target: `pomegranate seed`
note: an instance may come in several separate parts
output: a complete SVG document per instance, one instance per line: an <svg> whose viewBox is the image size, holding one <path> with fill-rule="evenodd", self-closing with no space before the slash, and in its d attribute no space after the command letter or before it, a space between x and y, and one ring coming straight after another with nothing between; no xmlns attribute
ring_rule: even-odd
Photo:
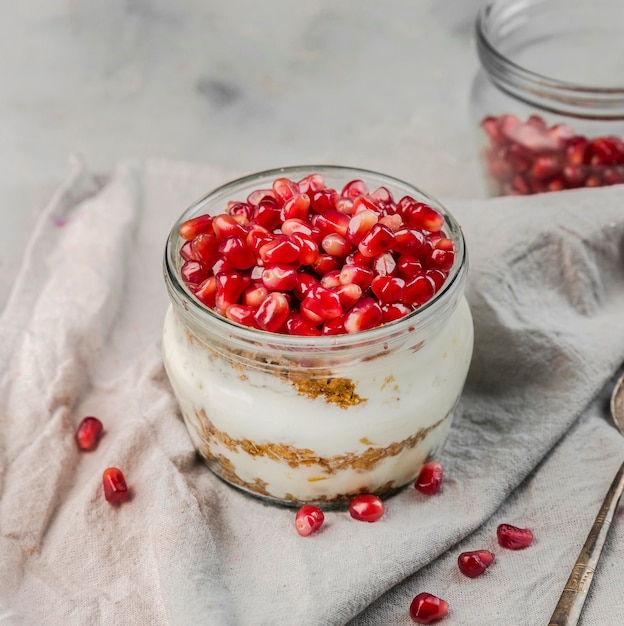
<svg viewBox="0 0 624 626"><path fill-rule="evenodd" d="M300 246L291 238L285 235L278 235L271 241L259 248L259 256L264 263L283 263L287 264L297 261L301 250Z"/></svg>
<svg viewBox="0 0 624 626"><path fill-rule="evenodd" d="M181 224L178 232L181 237L186 240L191 240L202 233L211 233L213 220L212 216L205 214L207 215L201 215L190 219Z"/></svg>
<svg viewBox="0 0 624 626"><path fill-rule="evenodd" d="M103 475L103 484L104 494L107 501L114 504L118 504L129 500L130 495L123 472L119 469L115 467L111 467L104 470Z"/></svg>
<svg viewBox="0 0 624 626"><path fill-rule="evenodd" d="M257 225L261 226L271 231L278 227L281 221L280 207L274 199L265 197L265 198L261 200L255 208L253 215L253 222Z"/></svg>
<svg viewBox="0 0 624 626"><path fill-rule="evenodd" d="M186 261L180 269L181 276L187 285L198 285L203 282L207 276L207 270L199 261Z"/></svg>
<svg viewBox="0 0 624 626"><path fill-rule="evenodd" d="M285 235L292 236L295 234L302 234L308 236L318 243L322 239L320 231L308 222L301 219L292 218L284 221L281 225L281 232Z"/></svg>
<svg viewBox="0 0 624 626"><path fill-rule="evenodd" d="M406 254L399 256L397 263L397 268L400 276L406 279L414 278L414 277L423 272L423 267L419 258Z"/></svg>
<svg viewBox="0 0 624 626"><path fill-rule="evenodd" d="M216 296L215 305L220 312L224 312L229 305L237 303L244 289L248 286L245 278L241 273L233 271L228 271L216 274Z"/></svg>
<svg viewBox="0 0 624 626"><path fill-rule="evenodd" d="M322 332L322 335L340 335L346 333L344 326L344 316L342 316L337 318L326 320L323 324L321 332Z"/></svg>
<svg viewBox="0 0 624 626"><path fill-rule="evenodd" d="M400 230L403 226L403 222L401 216L397 214L390 215L386 215L380 218L379 223L385 225L393 234Z"/></svg>
<svg viewBox="0 0 624 626"><path fill-rule="evenodd" d="M366 210L370 210L379 215L382 211L382 207L380 202L370 196L359 196L353 200L353 213L354 215Z"/></svg>
<svg viewBox="0 0 624 626"><path fill-rule="evenodd" d="M380 305L373 298L363 298L350 309L344 316L344 327L347 333L355 333L370 329L379 325L383 316Z"/></svg>
<svg viewBox="0 0 624 626"><path fill-rule="evenodd" d="M373 270L366 266L345 264L340 271L340 282L343 284L358 284L363 290L370 286L374 276Z"/></svg>
<svg viewBox="0 0 624 626"><path fill-rule="evenodd" d="M291 200L294 196L299 194L299 186L294 182L286 178L279 178L274 181L272 186L273 194L280 205L283 206L287 201Z"/></svg>
<svg viewBox="0 0 624 626"><path fill-rule="evenodd" d="M435 209L423 203L416 203L403 217L409 226L432 232L438 232L444 227L444 217Z"/></svg>
<svg viewBox="0 0 624 626"><path fill-rule="evenodd" d="M285 323L286 332L291 335L308 336L321 336L321 331L316 326L305 320L301 314L297 313L291 313L288 317Z"/></svg>
<svg viewBox="0 0 624 626"><path fill-rule="evenodd" d="M285 295L279 292L271 292L259 307L256 312L255 316L255 320L258 326L262 329L269 332L277 332L285 323L290 311L288 301Z"/></svg>
<svg viewBox="0 0 624 626"><path fill-rule="evenodd" d="M382 323L386 324L390 322L395 321L407 315L412 312L412 308L402 303L396 302L398 303L383 304L381 305L382 313Z"/></svg>
<svg viewBox="0 0 624 626"><path fill-rule="evenodd" d="M358 249L364 256L373 257L389 249L394 244L394 233L385 225L376 223L362 239L358 245Z"/></svg>
<svg viewBox="0 0 624 626"><path fill-rule="evenodd" d="M200 284L194 295L205 305L210 308L214 308L216 305L216 280L215 276L211 276Z"/></svg>
<svg viewBox="0 0 624 626"><path fill-rule="evenodd" d="M395 232L393 250L400 254L405 254L417 256L423 248L425 238L421 231L411 228L402 228Z"/></svg>
<svg viewBox="0 0 624 626"><path fill-rule="evenodd" d="M308 504L302 506L297 512L295 518L295 526L299 535L303 536L307 536L319 530L324 521L324 514L318 507Z"/></svg>
<svg viewBox="0 0 624 626"><path fill-rule="evenodd" d="M331 255L327 254L319 254L318 259L312 264L312 268L318 275L323 275L331 271L339 269L341 265L340 259Z"/></svg>
<svg viewBox="0 0 624 626"><path fill-rule="evenodd" d="M294 233L292 236L292 240L299 245L300 249L298 260L302 265L313 265L318 259L320 253L316 242L310 237L304 234L298 233Z"/></svg>
<svg viewBox="0 0 624 626"><path fill-rule="evenodd" d="M198 261L199 259L196 255L193 249L192 241L186 241L183 245L180 250L180 256L186 261Z"/></svg>
<svg viewBox="0 0 624 626"><path fill-rule="evenodd" d="M219 250L220 242L218 238L213 235L203 233L194 238L190 243L194 260L201 261L206 267L210 267L219 259Z"/></svg>
<svg viewBox="0 0 624 626"><path fill-rule="evenodd" d="M428 263L431 269L436 269L444 271L449 271L454 262L455 255L454 251L435 248L429 256Z"/></svg>
<svg viewBox="0 0 624 626"><path fill-rule="evenodd" d="M349 504L349 514L354 519L371 523L378 521L383 516L385 509L384 503L378 496L371 494L361 494L352 498Z"/></svg>
<svg viewBox="0 0 624 626"><path fill-rule="evenodd" d="M442 619L448 615L449 606L447 602L429 593L419 593L412 601L410 607L410 616L413 621L419 624L428 624Z"/></svg>
<svg viewBox="0 0 624 626"><path fill-rule="evenodd" d="M322 176L318 173L314 173L307 176L298 182L298 186L301 193L309 194L310 192L314 192L319 191L325 188L325 182Z"/></svg>
<svg viewBox="0 0 624 626"><path fill-rule="evenodd" d="M251 192L247 198L247 203L254 207L258 205L262 200L266 198L271 199L275 201L276 199L273 193L272 189L259 189Z"/></svg>
<svg viewBox="0 0 624 626"><path fill-rule="evenodd" d="M501 143L504 139L500 130L498 118L492 116L488 116L481 121L480 125L488 135L493 142L497 143Z"/></svg>
<svg viewBox="0 0 624 626"><path fill-rule="evenodd" d="M269 232L263 227L255 225L250 228L246 238L246 242L249 249L257 256L259 255L259 251L262 247L275 239L277 236Z"/></svg>
<svg viewBox="0 0 624 626"><path fill-rule="evenodd" d="M431 461L424 464L414 485L415 489L426 495L435 495L439 491L443 476L443 467L438 461Z"/></svg>
<svg viewBox="0 0 624 626"><path fill-rule="evenodd" d="M333 288L334 292L338 295L341 304L344 311L348 310L362 298L362 289L359 285L352 283L349 284L337 286Z"/></svg>
<svg viewBox="0 0 624 626"><path fill-rule="evenodd" d="M611 185L624 183L624 167L618 166L614 167L606 168L602 173L604 181L606 185Z"/></svg>
<svg viewBox="0 0 624 626"><path fill-rule="evenodd" d="M475 550L477 551L464 552L459 555L458 560L458 567L463 574L471 578L477 577L484 573L487 568L494 562L495 556L493 553L487 550Z"/></svg>
<svg viewBox="0 0 624 626"><path fill-rule="evenodd" d="M436 289L433 279L426 275L420 275L406 282L402 303L409 305L414 305L419 306L425 303L431 299L435 293Z"/></svg>
<svg viewBox="0 0 624 626"><path fill-rule="evenodd" d="M280 215L282 220L295 219L306 220L310 206L310 199L308 195L298 193L289 200L285 202L284 206L282 207Z"/></svg>
<svg viewBox="0 0 624 626"><path fill-rule="evenodd" d="M222 240L217 250L227 262L235 269L248 269L255 265L256 261L256 257L247 245L246 240L238 236L230 236Z"/></svg>
<svg viewBox="0 0 624 626"><path fill-rule="evenodd" d="M323 287L319 287L312 292L309 292L300 303L300 313L306 320L315 325L322 323L325 319L332 319L341 316L343 312L342 306L338 294L330 290Z"/></svg>
<svg viewBox="0 0 624 626"><path fill-rule="evenodd" d="M366 257L359 252L359 250L355 250L354 252L350 254L345 257L345 265L371 266L374 260L374 257Z"/></svg>
<svg viewBox="0 0 624 626"><path fill-rule="evenodd" d="M369 191L368 187L364 181L357 179L348 182L343 188L341 192L341 196L353 199L357 198L359 196L364 196L368 195Z"/></svg>
<svg viewBox="0 0 624 626"><path fill-rule="evenodd" d="M436 292L441 288L444 283L446 279L446 275L443 271L435 269L426 269L425 275L431 279L434 283Z"/></svg>
<svg viewBox="0 0 624 626"><path fill-rule="evenodd" d="M405 280L399 277L383 276L378 275L373 280L371 284L371 289L381 303L387 303L398 302L402 299L405 287Z"/></svg>
<svg viewBox="0 0 624 626"><path fill-rule="evenodd" d="M341 197L336 200L335 209L340 212L349 215L354 215L354 202L351 198Z"/></svg>
<svg viewBox="0 0 624 626"><path fill-rule="evenodd" d="M383 276L393 276L398 272L397 261L391 252L383 252L372 260L371 268L376 275Z"/></svg>
<svg viewBox="0 0 624 626"><path fill-rule="evenodd" d="M234 216L241 216L244 218L244 222L247 223L250 221L254 213L254 208L246 202L233 202L228 205L227 210L227 214Z"/></svg>
<svg viewBox="0 0 624 626"><path fill-rule="evenodd" d="M393 202L393 196L391 192L384 186L380 186L380 187L370 194L372 198L376 199L386 205Z"/></svg>
<svg viewBox="0 0 624 626"><path fill-rule="evenodd" d="M594 157L596 157L596 164L601 165L612 165L618 163L619 152L615 143L611 137L599 137L590 141L590 149Z"/></svg>
<svg viewBox="0 0 624 626"><path fill-rule="evenodd" d="M247 234L246 230L235 218L235 216L225 214L221 214L214 217L212 225L215 233L218 239L223 239L227 237L235 236L246 238Z"/></svg>
<svg viewBox="0 0 624 626"><path fill-rule="evenodd" d="M337 200L339 196L335 190L331 189L323 189L312 193L310 197L310 205L313 211L319 214L322 214L334 208Z"/></svg>
<svg viewBox="0 0 624 626"><path fill-rule="evenodd" d="M519 550L528 547L532 542L534 537L532 531L528 529L519 528L508 524L500 524L497 529L497 536L499 545L502 547L513 550Z"/></svg>
<svg viewBox="0 0 624 626"><path fill-rule="evenodd" d="M314 216L313 221L314 226L319 229L322 237L326 236L333 233L338 233L345 238L348 227L351 218L347 215L339 212L333 209L329 209L322 214Z"/></svg>
<svg viewBox="0 0 624 626"><path fill-rule="evenodd" d="M353 246L344 237L337 233L331 233L322 239L321 246L328 254L338 257L345 257L353 250Z"/></svg>
<svg viewBox="0 0 624 626"><path fill-rule="evenodd" d="M273 291L289 291L294 288L297 283L297 272L293 267L281 264L270 264L263 269L261 280L266 288Z"/></svg>
<svg viewBox="0 0 624 626"><path fill-rule="evenodd" d="M354 245L358 245L364 237L378 221L379 217L374 211L366 209L355 214L349 221L345 235L346 239Z"/></svg>
<svg viewBox="0 0 624 626"><path fill-rule="evenodd" d="M256 308L260 306L260 305L268 295L268 289L262 284L256 284L245 289L242 295L242 300L245 305Z"/></svg>
<svg viewBox="0 0 624 626"><path fill-rule="evenodd" d="M255 318L256 308L246 305L232 304L227 307L225 311L225 316L231 320L245 326L256 327Z"/></svg>
<svg viewBox="0 0 624 626"><path fill-rule="evenodd" d="M79 448L84 451L92 451L97 447L103 428L102 422L98 418L91 416L83 418L76 431L75 436L76 441Z"/></svg>
<svg viewBox="0 0 624 626"><path fill-rule="evenodd" d="M560 172L562 168L562 164L557 156L546 155L537 157L531 168L530 175L534 178L540 180L545 180L550 178Z"/></svg>
<svg viewBox="0 0 624 626"><path fill-rule="evenodd" d="M293 289L293 293L297 299L301 301L306 296L309 291L313 291L320 286L319 280L307 273L303 272L297 272L297 284Z"/></svg>
<svg viewBox="0 0 624 626"><path fill-rule="evenodd" d="M325 288L329 289L343 285L340 281L340 270L332 270L324 275L321 279L320 284Z"/></svg>

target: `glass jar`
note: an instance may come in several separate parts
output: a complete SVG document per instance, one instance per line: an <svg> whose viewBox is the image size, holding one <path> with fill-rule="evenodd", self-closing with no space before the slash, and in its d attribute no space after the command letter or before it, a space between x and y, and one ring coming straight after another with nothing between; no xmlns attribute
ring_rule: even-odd
<svg viewBox="0 0 624 626"><path fill-rule="evenodd" d="M358 492L387 496L415 479L424 463L435 455L444 443L472 356L473 330L469 308L463 294L467 267L467 254L461 230L454 218L436 201L405 182L373 172L331 166L310 166L279 169L242 178L213 191L188 209L172 229L167 242L164 263L165 280L171 302L164 326L162 350L165 366L193 443L214 473L233 486L270 501L295 506L304 502L333 506L345 505ZM328 187L340 189L348 180L363 179L371 189L384 185L397 198L407 194L438 209L445 216L445 234L455 241L456 256L445 283L429 302L397 321L355 334L307 337L278 334L245 327L218 315L195 298L180 278L182 240L178 233L179 225L197 215L222 213L229 200L244 200L254 189L267 189L278 176L298 180L314 172L322 174Z"/></svg>
<svg viewBox="0 0 624 626"><path fill-rule="evenodd" d="M473 117L479 128L478 143L490 193L520 195L582 187L591 187L624 183L624 12L622 0L489 0L479 12L476 25L476 39L481 68L473 83L471 100Z"/></svg>

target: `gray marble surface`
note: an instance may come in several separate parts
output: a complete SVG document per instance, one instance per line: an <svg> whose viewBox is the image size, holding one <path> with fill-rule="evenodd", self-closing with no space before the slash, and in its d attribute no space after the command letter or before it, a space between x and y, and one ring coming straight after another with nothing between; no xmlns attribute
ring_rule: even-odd
<svg viewBox="0 0 624 626"><path fill-rule="evenodd" d="M36 216L67 173L69 155L80 154L92 170L105 173L120 159L151 157L222 164L243 172L296 163L323 162L372 168L404 178L439 197L483 197L484 189L477 163L468 104L471 81L479 66L473 39L474 17L481 0L320 0L218 1L184 0L23 0L0 3L0 205L3 217L0 232L0 309L4 304Z"/></svg>

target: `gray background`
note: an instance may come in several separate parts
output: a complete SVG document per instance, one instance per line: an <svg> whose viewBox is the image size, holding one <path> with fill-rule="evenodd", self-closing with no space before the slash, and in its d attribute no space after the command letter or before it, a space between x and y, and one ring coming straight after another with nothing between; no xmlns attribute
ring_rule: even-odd
<svg viewBox="0 0 624 626"><path fill-rule="evenodd" d="M472 123L468 111L470 85L478 66L473 34L474 17L481 0L298 1L104 0L22 0L0 3L0 211L0 309L4 303L38 213L67 174L69 155L80 154L92 171L108 172L118 160L128 157L155 157L226 165L242 173L291 164L319 162L368 167L406 179L439 197L483 197L484 188L476 161Z"/></svg>

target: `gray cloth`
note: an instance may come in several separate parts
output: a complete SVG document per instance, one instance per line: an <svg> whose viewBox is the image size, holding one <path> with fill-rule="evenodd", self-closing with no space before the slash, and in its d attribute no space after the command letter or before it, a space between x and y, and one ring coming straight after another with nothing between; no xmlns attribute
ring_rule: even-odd
<svg viewBox="0 0 624 626"><path fill-rule="evenodd" d="M410 599L425 590L449 601L448 626L546 625L608 486L624 457L624 441L606 419L605 399L614 374L624 360L624 186L529 197L446 203L464 227L470 253L470 274L467 291L475 322L475 352L469 379L447 444L440 456L446 472L441 493L429 498L409 487L387 501L387 514L376 524L357 523L344 512L328 512L322 532L304 539L294 531L294 511L263 504L224 485L198 461L177 411L158 351L167 299L161 273L162 248L173 221L197 197L232 176L217 168L158 162L122 164L108 179L94 177L77 164L42 216L33 235L11 297L0 321L0 624L143 624L339 625L409 624ZM624 623L624 518L618 513L584 613L583 626ZM109 465L123 468L134 498L120 507L110 506L102 496L101 473ZM106 432L96 451L78 454L73 439L74 428L84 415L100 416ZM479 548L492 549L497 560L481 578L467 579L455 563L460 552ZM535 544L520 553L498 548L495 530L503 522L533 529Z"/></svg>

